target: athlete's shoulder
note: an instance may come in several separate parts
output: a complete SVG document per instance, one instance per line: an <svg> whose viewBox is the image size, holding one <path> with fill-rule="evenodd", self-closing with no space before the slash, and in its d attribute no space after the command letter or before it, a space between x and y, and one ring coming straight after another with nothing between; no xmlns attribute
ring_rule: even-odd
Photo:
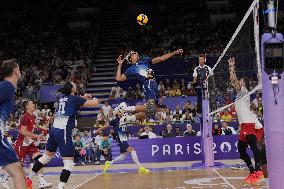
<svg viewBox="0 0 284 189"><path fill-rule="evenodd" d="M4 81L6 80L0 82L0 91L9 91L14 92L15 89L13 85L8 81Z"/></svg>

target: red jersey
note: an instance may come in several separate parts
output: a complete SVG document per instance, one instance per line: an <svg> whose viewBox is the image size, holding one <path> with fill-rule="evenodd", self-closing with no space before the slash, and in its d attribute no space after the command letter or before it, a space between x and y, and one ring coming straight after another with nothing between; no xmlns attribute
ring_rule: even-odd
<svg viewBox="0 0 284 189"><path fill-rule="evenodd" d="M32 132L34 131L36 116L34 115L30 115L29 113L25 113L22 117L20 121L19 128L20 131L22 126L26 126L27 127L27 131ZM30 146L34 141L30 137L26 137L20 133L19 134L17 138L16 145L19 146Z"/></svg>

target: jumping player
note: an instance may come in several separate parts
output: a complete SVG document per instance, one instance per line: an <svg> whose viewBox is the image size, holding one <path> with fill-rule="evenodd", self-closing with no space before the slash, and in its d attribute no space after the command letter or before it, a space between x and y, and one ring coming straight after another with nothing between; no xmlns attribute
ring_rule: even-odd
<svg viewBox="0 0 284 189"><path fill-rule="evenodd" d="M127 126L126 124L131 120L135 119L135 115L131 116L130 116L126 113L122 114L120 110L119 112L117 107L114 112L116 116L113 120L110 121L109 125L107 125L101 128L102 130L107 128L109 127L113 127L114 131L114 139L116 140L117 144L120 148L120 155L111 161L106 161L105 163L104 172L105 174L108 168L109 170L110 165L111 165L120 161L122 161L126 158L127 154L131 154L131 155L133 162L137 164L139 168L137 172L146 173L150 173L150 170L143 167L139 161L138 158L137 154L133 147L128 144Z"/></svg>
<svg viewBox="0 0 284 189"><path fill-rule="evenodd" d="M15 189L26 189L25 179L25 175L24 171L14 150L7 140L4 136L3 137L6 125L7 118L8 119L10 114L14 112L15 102L15 94L18 82L21 77L20 69L15 59L7 60L2 62L0 71L2 76L4 77L4 81L0 82L0 155L0 166L12 177Z"/></svg>
<svg viewBox="0 0 284 189"><path fill-rule="evenodd" d="M129 52L125 59L133 65L128 68L124 74L121 73L122 65L124 61L121 54L117 59L118 67L116 77L116 81L124 81L130 78L130 77L134 77L139 80L142 86L145 98L145 105L140 105L127 107L124 102L117 107L122 110L128 111L145 113L145 115L141 114L142 118L145 116L148 118L152 118L155 116L156 108L156 104L158 100L158 85L155 79L153 70L150 68L152 64L156 64L164 61L176 55L179 55L183 53L183 48L156 58L151 59L150 57L145 57L140 61L138 53L133 51ZM141 119L141 117L138 118Z"/></svg>
<svg viewBox="0 0 284 189"><path fill-rule="evenodd" d="M246 177L244 181L249 184L253 184L259 182L263 177L263 173L260 168L261 166L259 150L258 145L258 141L262 139L263 127L261 123L260 123L256 116L250 109L250 96L245 97L241 100L238 100L243 97L249 93L248 89L248 79L242 78L238 81L235 71L235 58L231 58L228 60L229 66L230 76L230 80L231 84L237 93L237 100L235 103L235 107L237 114L239 123L241 127L240 136L238 143L238 150L240 154L240 158L245 162L250 172L250 176ZM246 151L246 150L249 145L253 153L255 164L255 166L253 166L250 158Z"/></svg>
<svg viewBox="0 0 284 189"><path fill-rule="evenodd" d="M31 182L30 178L40 171L52 158L55 154L58 147L63 160L64 166L60 176L60 182L58 185L58 189L63 189L69 178L72 171L74 167L74 157L75 151L72 140L72 130L75 126L75 117L78 111L81 106L86 107L96 107L100 102L96 99L91 99L92 95L86 94L82 97L76 96L77 90L76 85L71 82L67 82L60 91L64 96L59 99L59 104L55 114L53 125L50 131L49 136L46 147L46 150L42 157L39 158L34 165L32 169L32 173L29 175L28 182Z"/></svg>
<svg viewBox="0 0 284 189"><path fill-rule="evenodd" d="M42 135L38 135L33 133L35 126L35 122L36 118L34 114L35 108L35 104L31 101L26 101L24 102L23 103L23 108L25 111L20 121L19 130L19 134L16 141L15 146L15 150L19 158L21 163L23 163L26 156L27 155L28 155L35 161L37 161L42 156L39 151L39 150L35 144L34 140L38 140L38 141L42 140L43 136ZM39 184L39 188L50 188L52 187L52 183L47 183L44 177L43 173L43 169L41 169L38 173Z"/></svg>

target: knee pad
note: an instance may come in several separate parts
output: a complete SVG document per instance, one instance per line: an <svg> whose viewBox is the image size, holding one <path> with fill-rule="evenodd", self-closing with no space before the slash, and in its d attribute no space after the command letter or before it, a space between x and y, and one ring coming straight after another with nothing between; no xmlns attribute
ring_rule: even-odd
<svg viewBox="0 0 284 189"><path fill-rule="evenodd" d="M53 158L45 154L43 154L42 157L41 157L37 160L44 165L48 164L51 160Z"/></svg>
<svg viewBox="0 0 284 189"><path fill-rule="evenodd" d="M64 165L63 169L67 170L71 172L74 168L74 164L73 160L63 160Z"/></svg>
<svg viewBox="0 0 284 189"><path fill-rule="evenodd" d="M40 155L36 156L33 160L35 161L39 161L39 159L44 155Z"/></svg>
<svg viewBox="0 0 284 189"><path fill-rule="evenodd" d="M146 102L145 107L145 114L146 118L150 119L155 117L156 113L156 104L154 99L150 99Z"/></svg>

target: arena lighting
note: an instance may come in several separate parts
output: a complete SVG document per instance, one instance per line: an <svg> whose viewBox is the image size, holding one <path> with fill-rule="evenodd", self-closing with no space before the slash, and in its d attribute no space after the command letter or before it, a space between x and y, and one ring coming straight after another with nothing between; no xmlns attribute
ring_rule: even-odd
<svg viewBox="0 0 284 189"><path fill-rule="evenodd" d="M283 113L284 111L284 82L282 78L284 77L283 72L284 67L283 62L283 45L283 35L277 32L277 7L275 8L275 0L267 0L267 8L263 13L267 14L268 26L267 24L268 31L261 36L261 46L262 78L263 94L264 116L264 122L266 145L266 150L268 165L269 189L282 189L284 185L283 172L284 174L284 166L278 166L283 163L284 155L283 147L284 143L284 125L283 127L284 119Z"/></svg>

